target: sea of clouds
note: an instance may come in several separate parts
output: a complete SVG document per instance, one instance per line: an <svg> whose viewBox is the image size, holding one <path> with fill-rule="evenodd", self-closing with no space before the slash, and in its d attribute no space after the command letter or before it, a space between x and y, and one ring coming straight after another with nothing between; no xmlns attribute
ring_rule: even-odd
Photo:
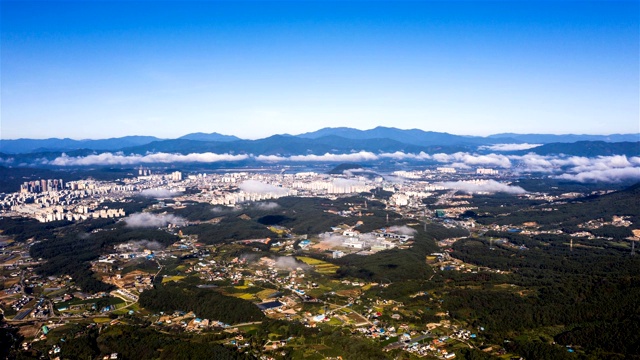
<svg viewBox="0 0 640 360"><path fill-rule="evenodd" d="M53 160L42 160L42 164L61 166L104 165L131 165L157 163L187 163L191 162L208 163L250 160L265 162L363 162L380 160L411 161L430 161L457 168L466 169L477 167L491 167L518 173L545 173L558 178L583 182L617 182L631 180L640 180L640 157L636 156L630 157L619 155L591 157L555 155L540 155L533 153L522 155L511 155L496 153L482 154L467 152L459 152L451 154L439 153L434 154L397 152L389 153L376 153L365 151L360 151L347 154L301 155L288 156L272 155L257 155L245 154L241 155L206 153L179 154L159 153L143 155L126 155L122 153L106 153L90 155L82 157L71 157L64 154ZM527 146L535 147L535 144L501 144L493 146L492 150L514 150L510 145ZM248 191L257 184L244 184ZM271 190L277 192L285 190L276 188Z"/></svg>

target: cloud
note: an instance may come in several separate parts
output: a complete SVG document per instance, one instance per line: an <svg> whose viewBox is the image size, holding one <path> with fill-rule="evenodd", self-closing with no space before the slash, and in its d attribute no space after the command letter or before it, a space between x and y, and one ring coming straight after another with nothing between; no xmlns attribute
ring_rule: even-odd
<svg viewBox="0 0 640 360"><path fill-rule="evenodd" d="M126 223L127 227L137 228L156 227L164 227L170 224L180 225L184 225L186 223L184 219L180 217L169 214L138 213L136 213L129 216L124 220Z"/></svg>
<svg viewBox="0 0 640 360"><path fill-rule="evenodd" d="M491 193L495 193L499 192L513 194L523 194L527 191L518 186L512 186L492 180L484 180L482 181L468 181L446 182L439 184L446 188L458 190L470 193L486 192Z"/></svg>
<svg viewBox="0 0 640 360"><path fill-rule="evenodd" d="M295 155L287 157L276 155L260 155L255 157L256 161L275 162L282 162L286 161L295 162L346 162L369 161L377 160L379 157L371 152L363 151L349 154L336 154L326 153L323 155L315 155L311 154L307 155Z"/></svg>
<svg viewBox="0 0 640 360"><path fill-rule="evenodd" d="M408 159L417 160L430 160L432 159L431 155L421 152L418 154L406 153L398 151L397 151L393 153L384 153L380 154L380 158L386 158L398 160L404 160Z"/></svg>
<svg viewBox="0 0 640 360"><path fill-rule="evenodd" d="M293 270L298 268L307 269L310 267L302 262L298 262L294 257L286 256L281 256L283 257L278 257L276 258L275 267L281 269L286 269Z"/></svg>
<svg viewBox="0 0 640 360"><path fill-rule="evenodd" d="M576 179L576 181L605 181L609 182L613 179L619 179L620 175L631 176L636 172L632 170L621 171L624 169L633 169L640 166L640 157L630 157L628 158L624 155L600 156L592 158L577 156L545 156L532 153L521 156L508 156L511 160L517 163L513 170L516 173L536 172L541 173L561 174L561 178L570 179ZM609 175L605 172L616 170Z"/></svg>
<svg viewBox="0 0 640 360"><path fill-rule="evenodd" d="M145 197L156 198L163 198L174 197L182 194L181 193L181 192L169 190L169 189L156 188L154 189L146 189L141 191L140 195Z"/></svg>
<svg viewBox="0 0 640 360"><path fill-rule="evenodd" d="M282 156L278 155L263 155L255 156L256 161L275 162L283 161L300 162L346 162L373 161L383 159L406 160L404 159L421 160L431 160L431 155L421 152L417 154L400 152L374 154L373 152L363 151L346 154L336 154L326 153L322 155L316 155L312 154L304 155Z"/></svg>
<svg viewBox="0 0 640 360"><path fill-rule="evenodd" d="M540 172L545 173L552 172L560 165L552 163L548 157L543 156L532 153L530 153L522 156L510 156L510 158L514 160L519 161L519 163L516 169L515 168L516 172Z"/></svg>
<svg viewBox="0 0 640 360"><path fill-rule="evenodd" d="M71 157L63 153L62 155L51 161L45 163L49 165L64 166L112 165L129 165L155 163L174 163L178 162L185 163L191 163L195 162L208 163L226 161L240 161L248 159L248 155L217 154L208 152L206 153L193 153L185 155L181 154L158 153L143 155L125 155L121 153L106 153L89 155L84 157Z"/></svg>
<svg viewBox="0 0 640 360"><path fill-rule="evenodd" d="M498 144L486 146L481 146L477 148L480 150L505 151L509 151L526 150L534 148L543 145L541 144L530 144L526 143L520 144L506 143L508 144Z"/></svg>
<svg viewBox="0 0 640 360"><path fill-rule="evenodd" d="M334 187L346 187L359 186L363 186L367 185L364 182L353 179L333 178L332 183Z"/></svg>
<svg viewBox="0 0 640 360"><path fill-rule="evenodd" d="M259 155L254 158L258 161L269 162L278 162L287 161L290 159L289 158L277 155Z"/></svg>
<svg viewBox="0 0 640 360"><path fill-rule="evenodd" d="M138 241L133 241L128 243L132 250L136 251L141 249L158 250L164 249L163 245L156 241L142 240Z"/></svg>
<svg viewBox="0 0 640 360"><path fill-rule="evenodd" d="M217 206L215 206L211 208L211 212L218 214L227 213L232 211L232 209L225 207Z"/></svg>
<svg viewBox="0 0 640 360"><path fill-rule="evenodd" d="M333 154L327 153L323 155L296 155L289 157L289 161L297 161L304 162L308 161L319 162L346 162L369 161L378 160L379 158L377 155L371 152L363 151L349 154Z"/></svg>
<svg viewBox="0 0 640 360"><path fill-rule="evenodd" d="M329 232L326 232L319 235L319 239L322 244L326 246L333 247L337 247L342 245L344 241L347 237L344 236L340 234L337 234Z"/></svg>
<svg viewBox="0 0 640 360"><path fill-rule="evenodd" d="M359 168L353 168L355 169L351 169L343 170L343 174L348 177L367 176L365 175L374 176L378 176L380 175L376 172L372 170Z"/></svg>
<svg viewBox="0 0 640 360"><path fill-rule="evenodd" d="M613 156L602 156L595 158L590 159L586 158L581 158L579 163L575 163L572 171L577 173L601 170L607 170L624 168L633 167L633 164L628 160L626 156L622 155L617 155Z"/></svg>
<svg viewBox="0 0 640 360"><path fill-rule="evenodd" d="M403 235L413 235L417 234L417 230L408 226L404 225L402 226L393 226L388 229L389 232L391 232Z"/></svg>
<svg viewBox="0 0 640 360"><path fill-rule="evenodd" d="M574 174L563 174L556 177L556 178L576 181L585 183L588 182L606 182L613 183L631 180L640 180L640 167L627 167L625 168L617 168L601 170L592 170L581 172Z"/></svg>
<svg viewBox="0 0 640 360"><path fill-rule="evenodd" d="M455 168L460 169L464 169L466 170L471 169L471 166L468 165L464 163L460 162L456 162L449 164L449 166Z"/></svg>
<svg viewBox="0 0 640 360"><path fill-rule="evenodd" d="M458 153L450 154L439 153L431 156L433 160L443 163L458 163L470 166L495 166L505 168L510 168L512 164L507 156L499 154L494 154L480 155L461 152L456 152Z"/></svg>
<svg viewBox="0 0 640 360"><path fill-rule="evenodd" d="M256 209L263 210L272 210L276 209L280 207L280 205L274 202L257 202L259 203L255 203L254 206Z"/></svg>
<svg viewBox="0 0 640 360"><path fill-rule="evenodd" d="M398 151L390 153L376 153L365 151L344 154L298 155L289 156L273 155L241 155L206 153L178 154L160 153L141 155L125 155L121 153L109 153L95 154L82 157L71 157L65 154L53 160L38 159L34 162L46 165L69 166L94 165L132 165L154 163L184 163L193 162L210 163L224 161L240 161L250 159L267 162L361 162L381 160L412 161L435 161L456 168L469 170L475 167L488 167L508 169L515 173L546 173L580 181L621 181L628 178L634 179L640 164L640 156L628 157L624 155L601 156L592 158L580 156L550 155L541 155L530 153L524 155L482 154L459 152L452 154L439 153L430 155L423 152L415 154ZM250 180L240 188L247 192L285 195L290 190ZM490 150L501 151L521 149L527 146L532 149L537 144L499 144L485 147ZM150 191L142 194L151 197L166 197L174 194L154 193ZM368 171L353 170L345 173L349 175L364 174ZM348 184L334 184L338 186L348 186ZM612 170L617 170L608 174Z"/></svg>
<svg viewBox="0 0 640 360"><path fill-rule="evenodd" d="M288 188L280 187L254 180L248 180L238 185L239 189L247 193L266 194L282 195L283 196L288 195L290 191Z"/></svg>

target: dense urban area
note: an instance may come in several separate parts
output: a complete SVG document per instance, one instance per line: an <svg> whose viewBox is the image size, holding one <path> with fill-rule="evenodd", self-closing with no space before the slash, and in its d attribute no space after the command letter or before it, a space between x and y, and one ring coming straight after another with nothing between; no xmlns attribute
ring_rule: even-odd
<svg viewBox="0 0 640 360"><path fill-rule="evenodd" d="M301 171L285 166L229 171L201 171L146 167L130 168L113 179L86 177L74 180L27 178L14 191L0 194L0 304L2 312L2 356L20 359L251 359L607 359L640 358L640 259L633 255L640 236L639 185L585 184L538 176L513 175L507 170L488 168L427 167L384 173L351 164L341 164L328 172Z"/></svg>

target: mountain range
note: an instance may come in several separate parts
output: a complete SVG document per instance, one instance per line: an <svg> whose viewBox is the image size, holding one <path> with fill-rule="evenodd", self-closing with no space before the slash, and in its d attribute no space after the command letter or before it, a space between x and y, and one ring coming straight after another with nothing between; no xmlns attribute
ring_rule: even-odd
<svg viewBox="0 0 640 360"><path fill-rule="evenodd" d="M340 127L338 128L325 128L312 132L295 135L282 134L255 140L245 140L237 137L215 133L191 133L175 139L162 139L151 136L130 136L115 138L92 140L77 140L66 138L0 140L0 153L13 154L58 152L68 152L76 150L121 151L132 153L157 152L177 152L181 153L198 152L272 154L314 154L338 151L403 151L407 152L432 151L448 152L474 149L480 146L490 146L498 144L521 144L525 143L538 144L590 142L640 142L640 134L585 135L521 134L506 133L487 136L466 136L413 129L406 130L389 127L378 127L367 130Z"/></svg>

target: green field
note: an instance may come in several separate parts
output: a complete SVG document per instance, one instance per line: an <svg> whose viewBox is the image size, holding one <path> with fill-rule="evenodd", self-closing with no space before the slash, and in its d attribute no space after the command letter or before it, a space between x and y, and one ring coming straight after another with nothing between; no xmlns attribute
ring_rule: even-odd
<svg viewBox="0 0 640 360"><path fill-rule="evenodd" d="M181 280L185 278L185 276L179 276L175 275L177 276L168 276L163 278L162 281L163 284L172 281L176 281L176 282Z"/></svg>
<svg viewBox="0 0 640 360"><path fill-rule="evenodd" d="M330 263L322 260L306 257L301 256L295 258L314 268L314 270L321 274L335 274L339 266Z"/></svg>

